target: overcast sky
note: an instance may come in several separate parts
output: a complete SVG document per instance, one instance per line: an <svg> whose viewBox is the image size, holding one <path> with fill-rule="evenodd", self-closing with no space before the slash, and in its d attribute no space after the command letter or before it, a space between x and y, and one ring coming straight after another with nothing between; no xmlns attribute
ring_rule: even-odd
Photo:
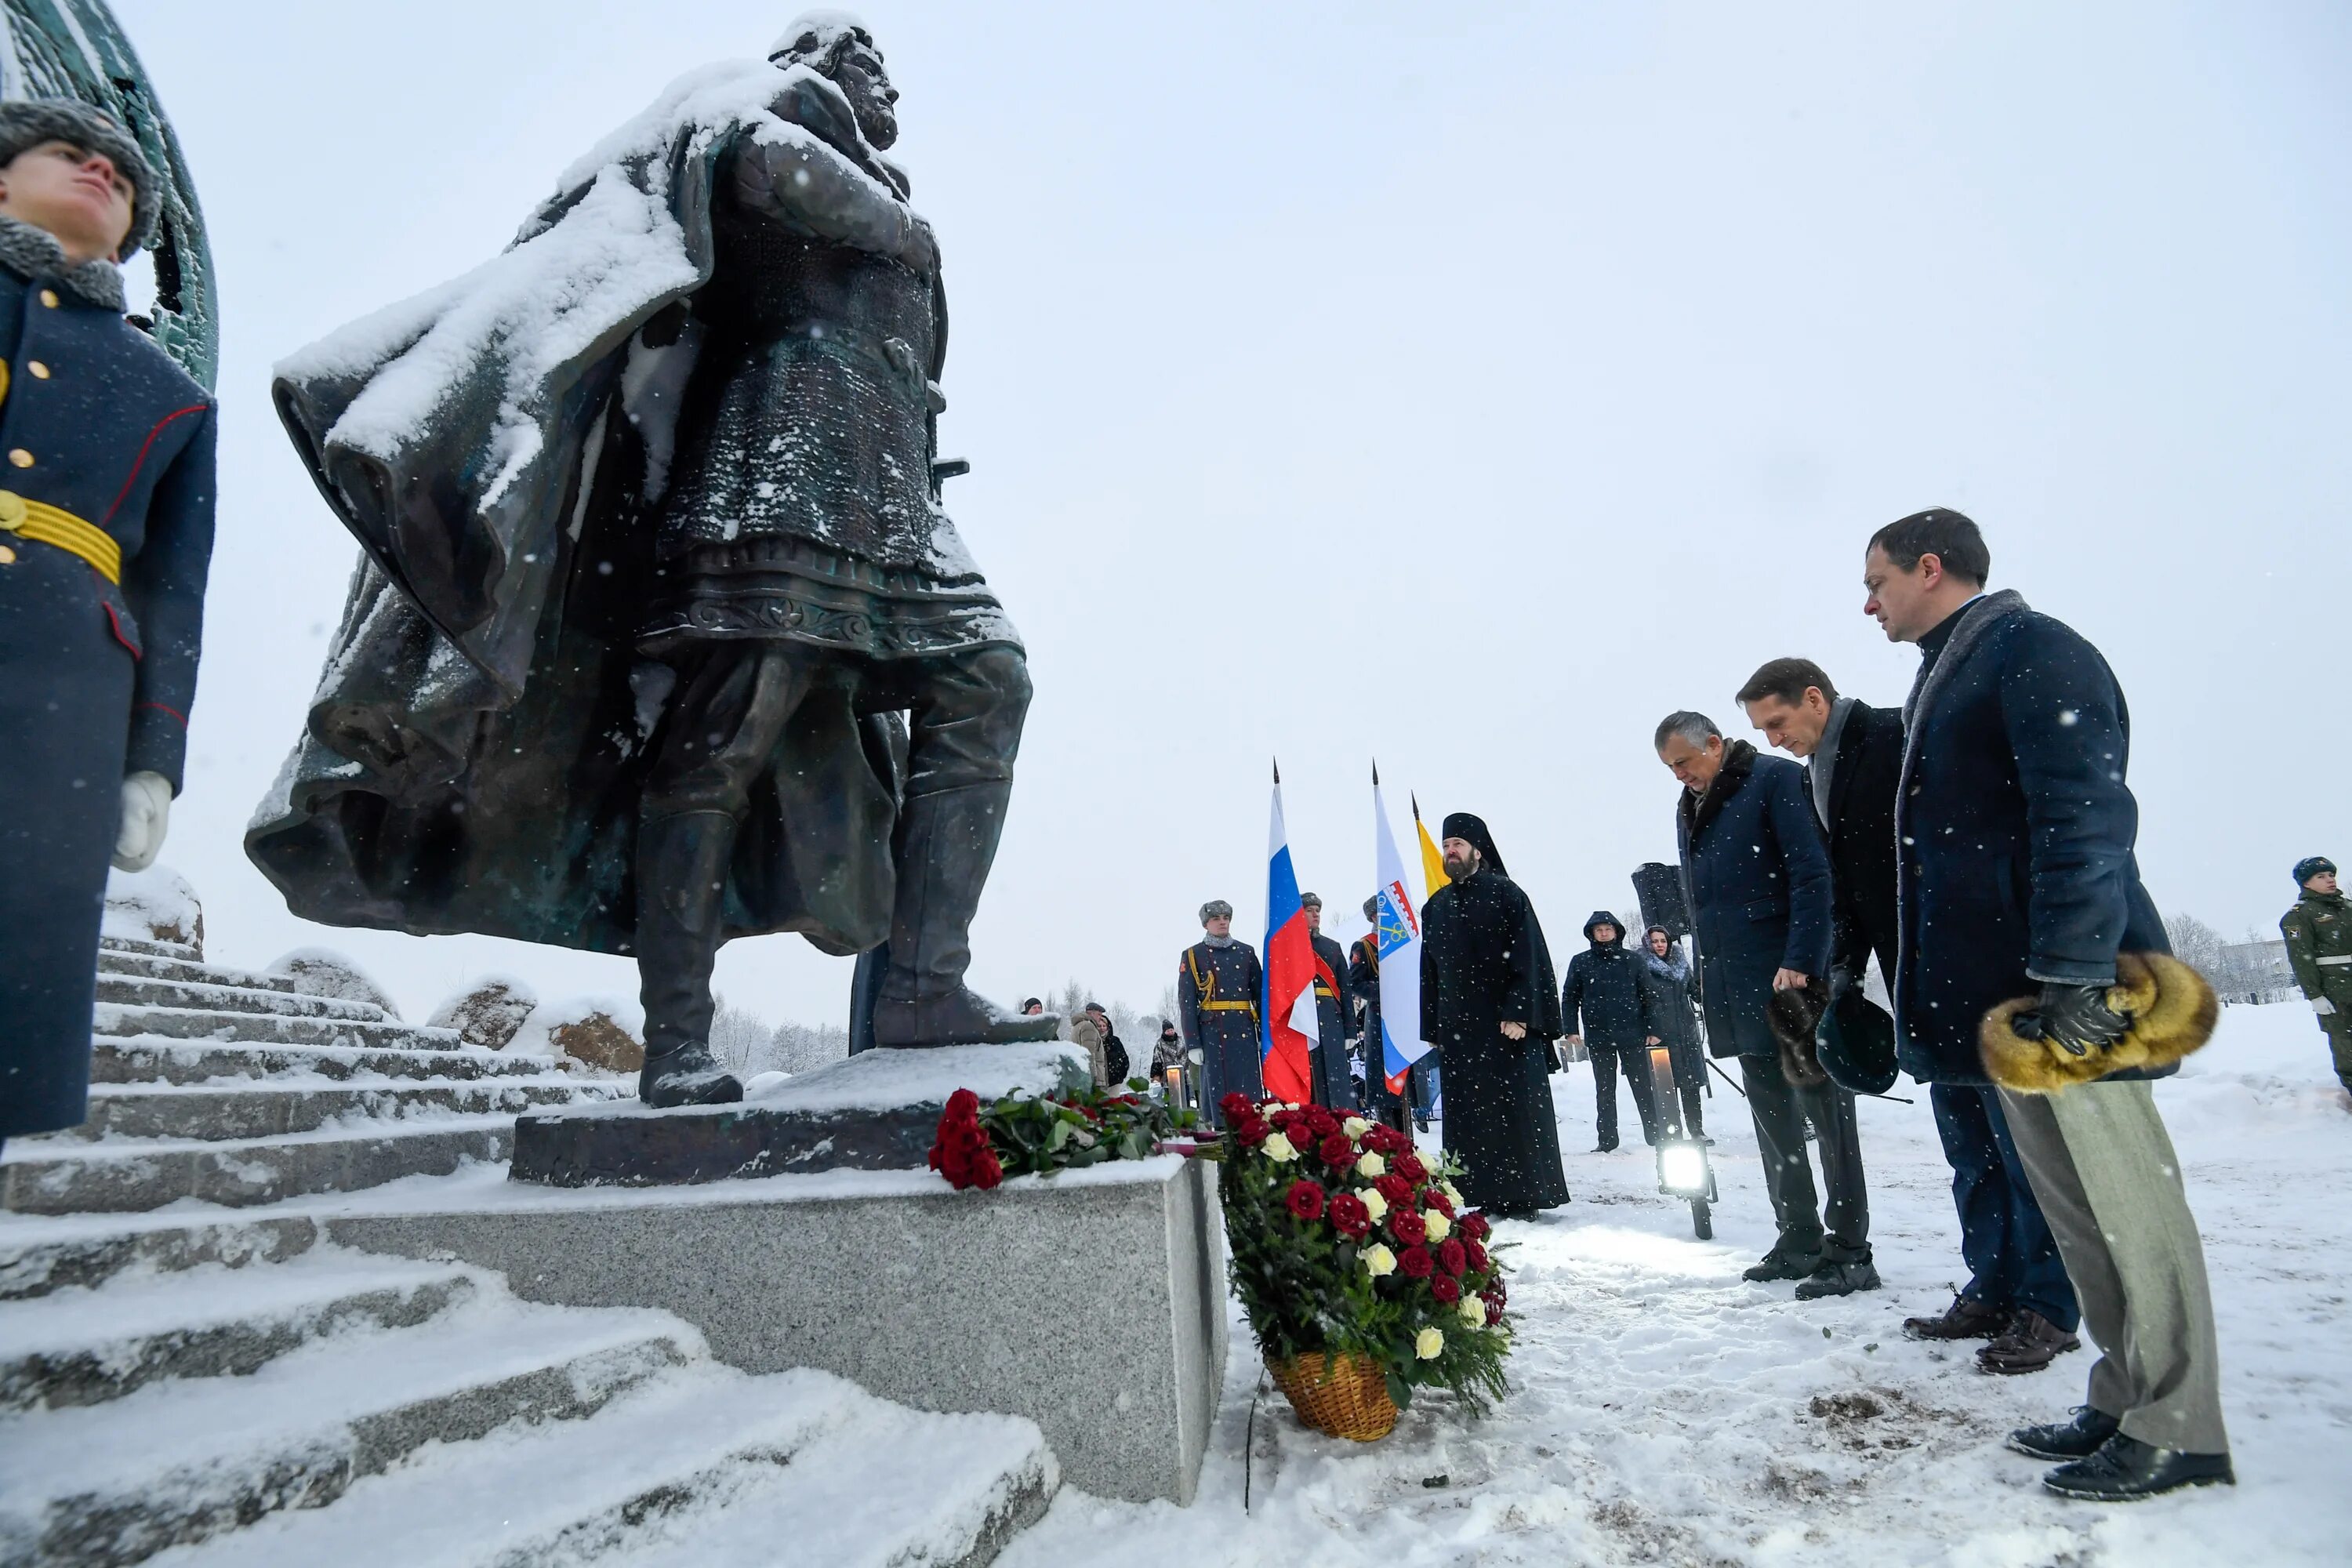
<svg viewBox="0 0 2352 1568"><path fill-rule="evenodd" d="M1875 526L1928 504L1963 508L1986 529L1994 577L2098 643L2130 697L2142 868L2158 902L2237 932L2276 920L2300 855L2350 856L2346 498L2352 493L2352 9L2336 4L1802 5L906 3L863 6L903 93L900 156L941 239L954 321L942 450L975 464L949 497L964 534L1026 637L1036 689L1004 847L975 935L974 983L1008 1001L1073 977L1150 1010L1212 896L1262 930L1269 758L1279 755L1300 879L1351 916L1372 879L1369 765L1376 753L1396 808L1480 811L1563 952L1593 907L1631 908L1631 868L1671 856L1674 785L1648 745L1664 711L1696 706L1745 735L1731 693L1764 658L1807 654L1866 700L1899 702L1916 659L1859 614L1862 542ZM298 733L356 550L304 478L266 397L271 363L352 318L467 269L503 245L564 165L691 66L763 52L794 9L720 0L406 0L401 6L114 0L184 140L211 229L225 313L221 525L189 772L165 855L205 899L214 956L257 965L298 944L340 947L388 984L412 1018L483 971L516 972L549 994L635 990L627 963L492 941L334 931L298 922L241 853L241 829ZM838 1019L850 966L779 936L728 948L719 988L772 1018Z"/></svg>

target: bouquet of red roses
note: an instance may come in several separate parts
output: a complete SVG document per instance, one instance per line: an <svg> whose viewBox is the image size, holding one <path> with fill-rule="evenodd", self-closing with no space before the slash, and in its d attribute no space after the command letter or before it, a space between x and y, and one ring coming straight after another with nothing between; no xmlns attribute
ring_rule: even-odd
<svg viewBox="0 0 2352 1568"><path fill-rule="evenodd" d="M929 1168L940 1172L957 1189L995 1187L1006 1174L1042 1173L1117 1159L1142 1160L1158 1152L1164 1142L1188 1132L1196 1119L1190 1110L1173 1109L1143 1092L1144 1080L1135 1079L1117 1090L1090 1086L1067 1089L1046 1096L1015 1095L984 1105L971 1089L957 1089L946 1104L929 1158Z"/></svg>
<svg viewBox="0 0 2352 1568"><path fill-rule="evenodd" d="M1503 1265L1490 1249L1488 1220L1465 1207L1453 1180L1461 1168L1447 1156L1424 1157L1405 1133L1319 1106L1251 1101L1236 1093L1220 1102L1225 1123L1220 1188L1235 1284L1261 1352L1277 1371L1303 1356L1360 1357L1378 1363L1395 1405L1408 1405L1413 1387L1433 1384L1448 1389L1475 1415L1506 1391L1503 1365L1511 1340Z"/></svg>

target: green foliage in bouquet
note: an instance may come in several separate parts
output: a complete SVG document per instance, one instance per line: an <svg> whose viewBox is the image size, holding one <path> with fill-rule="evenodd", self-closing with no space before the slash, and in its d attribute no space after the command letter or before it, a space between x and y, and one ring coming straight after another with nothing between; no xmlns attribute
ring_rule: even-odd
<svg viewBox="0 0 2352 1568"><path fill-rule="evenodd" d="M1507 1392L1503 1365L1513 1340L1502 1261L1487 1247L1491 1229L1485 1215L1465 1208L1454 1183L1462 1167L1449 1156L1424 1156L1405 1134L1320 1107L1253 1102L1234 1094L1220 1103L1227 1125L1219 1156L1225 1168L1220 1187L1235 1285L1261 1352L1272 1363L1315 1352L1367 1355L1382 1365L1391 1398L1402 1408L1415 1386L1443 1386L1477 1415Z"/></svg>
<svg viewBox="0 0 2352 1568"><path fill-rule="evenodd" d="M1145 1081L1138 1078L1117 1091L1092 1085L1057 1091L1050 1096L1014 1095L983 1106L970 1089L958 1090L948 1103L929 1163L958 1187L994 1187L1006 1174L1047 1173L1065 1168L1087 1166L1111 1160L1140 1160L1154 1154L1163 1142L1187 1134L1198 1121L1192 1110L1171 1107L1147 1094Z"/></svg>

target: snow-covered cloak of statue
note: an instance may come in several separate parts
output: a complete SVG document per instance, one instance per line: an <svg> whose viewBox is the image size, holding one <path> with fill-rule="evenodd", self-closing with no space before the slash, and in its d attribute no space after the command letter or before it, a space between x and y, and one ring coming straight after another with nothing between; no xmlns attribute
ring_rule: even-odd
<svg viewBox="0 0 2352 1568"><path fill-rule="evenodd" d="M666 685L633 646L656 580L651 532L641 514L660 496L697 341L684 301L712 276L711 205L719 155L738 132L818 147L896 193L905 188L859 132L839 89L805 68L746 60L691 72L576 164L501 256L455 281L356 322L278 364L273 391L282 420L320 490L364 551L301 738L247 831L247 853L305 919L423 933L477 932L597 952L631 951L637 785ZM859 716L846 685L823 687L803 705L740 833L725 905L729 935L798 930L828 952L863 952L885 938L895 885L890 849L906 739L897 715Z"/></svg>

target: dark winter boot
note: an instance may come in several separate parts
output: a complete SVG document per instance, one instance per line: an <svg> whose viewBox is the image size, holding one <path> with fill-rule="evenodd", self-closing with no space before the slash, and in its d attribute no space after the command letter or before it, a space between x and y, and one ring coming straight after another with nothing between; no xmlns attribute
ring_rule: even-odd
<svg viewBox="0 0 2352 1568"><path fill-rule="evenodd" d="M2067 1422L2031 1426L2011 1431L2005 1443L2013 1451L2039 1459L2063 1462L2084 1458L2095 1453L2119 1431L2119 1420L2087 1405L2075 1407Z"/></svg>
<svg viewBox="0 0 2352 1568"><path fill-rule="evenodd" d="M1869 1251L1865 1248L1858 1257L1843 1258L1825 1255L1818 1270L1797 1284L1794 1293L1797 1300L1808 1300L1843 1296L1881 1288L1882 1281Z"/></svg>
<svg viewBox="0 0 2352 1568"><path fill-rule="evenodd" d="M731 816L699 811L660 818L640 825L636 855L637 911L636 949L646 1023L646 1057L640 1076L640 1100L656 1108L737 1101L743 1098L740 1083L716 1065L707 1044L714 1009L709 982L722 928L723 893L737 826Z"/></svg>
<svg viewBox="0 0 2352 1568"><path fill-rule="evenodd" d="M1759 1282L1807 1279L1822 1266L1823 1257L1818 1242L1809 1247L1800 1245L1792 1247L1785 1239L1774 1246L1759 1262L1743 1271L1743 1279Z"/></svg>
<svg viewBox="0 0 2352 1568"><path fill-rule="evenodd" d="M2010 1327L2011 1310L1956 1294L1950 1306L1939 1316L1906 1318L1902 1330L1908 1338L1933 1341L1957 1341L1971 1339L1996 1339Z"/></svg>
<svg viewBox="0 0 2352 1568"><path fill-rule="evenodd" d="M2032 1310L2020 1310L2008 1330L1977 1352L1978 1365L1986 1372L2011 1375L2042 1371L2061 1353L2079 1349L2081 1342L2074 1333L2063 1329Z"/></svg>
<svg viewBox="0 0 2352 1568"><path fill-rule="evenodd" d="M988 1003L962 984L970 963L969 931L1001 837L1011 784L999 783L914 796L903 805L896 844L898 884L889 943L889 962L874 1010L876 1044L885 1047L929 1047L1053 1040L1058 1035L1060 1019L1050 1016L1022 1016Z"/></svg>
<svg viewBox="0 0 2352 1568"><path fill-rule="evenodd" d="M2203 1455L2157 1447L2117 1432L2093 1455L2058 1467L2043 1477L2043 1487L2057 1495L2081 1500L2135 1502L2189 1487L2234 1483L2233 1468L2228 1454Z"/></svg>

